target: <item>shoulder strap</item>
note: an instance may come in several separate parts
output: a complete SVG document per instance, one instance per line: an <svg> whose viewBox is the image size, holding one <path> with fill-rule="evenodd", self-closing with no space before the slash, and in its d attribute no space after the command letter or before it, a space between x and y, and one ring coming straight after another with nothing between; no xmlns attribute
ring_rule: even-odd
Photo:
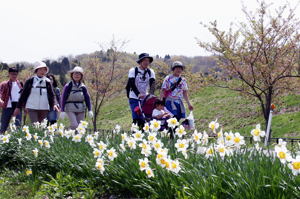
<svg viewBox="0 0 300 199"><path fill-rule="evenodd" d="M139 70L138 72L138 67L135 67L135 78L137 77Z"/></svg>

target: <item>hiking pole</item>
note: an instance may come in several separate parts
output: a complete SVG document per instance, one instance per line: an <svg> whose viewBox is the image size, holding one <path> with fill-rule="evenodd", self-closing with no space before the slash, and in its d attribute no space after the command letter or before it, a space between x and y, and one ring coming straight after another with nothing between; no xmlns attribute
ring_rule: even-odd
<svg viewBox="0 0 300 199"><path fill-rule="evenodd" d="M275 109L275 105L273 104L271 104L271 110L270 110L268 122L266 135L265 140L265 141L264 145L267 146L270 139L270 132L271 128L272 116L273 110Z"/></svg>

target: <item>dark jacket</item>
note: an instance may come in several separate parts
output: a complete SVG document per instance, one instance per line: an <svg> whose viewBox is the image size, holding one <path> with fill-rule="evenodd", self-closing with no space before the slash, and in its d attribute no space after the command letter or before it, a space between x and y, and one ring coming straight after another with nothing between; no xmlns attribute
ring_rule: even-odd
<svg viewBox="0 0 300 199"><path fill-rule="evenodd" d="M26 80L23 90L20 96L20 98L17 105L17 108L24 108L26 105L27 100L30 95L32 86L33 84L34 77L29 78L31 79ZM47 94L50 110L53 110L53 108L56 103L55 95L53 89L53 88L50 82L46 81L46 84Z"/></svg>

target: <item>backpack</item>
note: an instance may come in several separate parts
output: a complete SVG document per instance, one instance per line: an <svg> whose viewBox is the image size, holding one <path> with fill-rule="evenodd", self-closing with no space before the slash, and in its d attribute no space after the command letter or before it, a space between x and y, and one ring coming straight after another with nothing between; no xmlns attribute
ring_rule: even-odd
<svg viewBox="0 0 300 199"><path fill-rule="evenodd" d="M125 88L126 90L127 96L129 99L129 95L131 88L129 81L129 79L128 80ZM150 85L151 73L150 69L147 68L145 72L144 73L143 77L145 78L145 77L148 72L149 76L149 83ZM135 66L135 76L134 78L135 80L138 74L139 73L140 73L137 66L136 68Z"/></svg>

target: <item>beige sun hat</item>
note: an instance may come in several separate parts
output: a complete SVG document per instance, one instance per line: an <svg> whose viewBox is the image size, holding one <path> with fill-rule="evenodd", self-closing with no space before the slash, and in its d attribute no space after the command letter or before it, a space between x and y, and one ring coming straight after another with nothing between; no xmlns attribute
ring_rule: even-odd
<svg viewBox="0 0 300 199"><path fill-rule="evenodd" d="M42 68L46 68L47 70L47 74L49 72L49 68L48 67L44 62L40 61L39 61L35 63L34 66L34 72L38 71L37 70L37 69Z"/></svg>
<svg viewBox="0 0 300 199"><path fill-rule="evenodd" d="M68 72L71 73L78 72L81 73L83 75L84 72L82 67L78 66L76 66L70 71Z"/></svg>

